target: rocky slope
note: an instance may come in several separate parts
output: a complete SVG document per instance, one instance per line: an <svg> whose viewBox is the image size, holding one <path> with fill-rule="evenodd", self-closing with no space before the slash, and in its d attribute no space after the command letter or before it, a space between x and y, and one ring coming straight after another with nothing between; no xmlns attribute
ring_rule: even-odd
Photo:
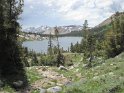
<svg viewBox="0 0 124 93"><path fill-rule="evenodd" d="M108 18L96 26L94 27L101 27L105 25L107 25L111 23L111 18L114 19L116 15L117 14L114 14ZM124 12L119 12L118 14L119 16L124 15Z"/></svg>

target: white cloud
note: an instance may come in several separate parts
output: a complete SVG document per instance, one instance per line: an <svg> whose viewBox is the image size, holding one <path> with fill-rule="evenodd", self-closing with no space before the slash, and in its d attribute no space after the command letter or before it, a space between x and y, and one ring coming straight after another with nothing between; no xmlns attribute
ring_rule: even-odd
<svg viewBox="0 0 124 93"><path fill-rule="evenodd" d="M37 7L43 7L46 9L42 10L43 9L36 11L35 9L35 12L42 12L43 14L43 11L45 15L50 16L54 15L55 17L55 15L60 17L60 18L64 20L79 21L83 21L87 19L87 20L91 21L90 23L95 25L99 22L100 22L105 18L109 16L114 13L114 8L116 8L116 5L114 6L111 5L118 4L119 4L124 11L124 0L25 0L27 4L29 4L31 9L33 9Z"/></svg>
<svg viewBox="0 0 124 93"><path fill-rule="evenodd" d="M108 7L113 4L113 0L96 0L95 5L96 3L97 8L104 8Z"/></svg>
<svg viewBox="0 0 124 93"><path fill-rule="evenodd" d="M40 0L42 3L48 6L52 6L55 1L56 0Z"/></svg>
<svg viewBox="0 0 124 93"><path fill-rule="evenodd" d="M32 10L34 8L31 4L30 7Z"/></svg>
<svg viewBox="0 0 124 93"><path fill-rule="evenodd" d="M121 9L124 13L124 1L121 1L120 3Z"/></svg>

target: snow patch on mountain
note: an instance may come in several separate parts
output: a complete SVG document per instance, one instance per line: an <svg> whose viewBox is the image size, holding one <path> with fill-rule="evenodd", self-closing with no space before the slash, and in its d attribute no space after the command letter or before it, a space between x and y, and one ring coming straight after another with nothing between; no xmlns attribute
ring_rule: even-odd
<svg viewBox="0 0 124 93"><path fill-rule="evenodd" d="M36 28L34 27L30 27L22 30L25 32L39 33L42 34L51 34L49 33L54 34L54 27L46 26L41 26ZM58 26L57 28L59 32L59 34L64 34L69 33L73 31L80 31L84 28L82 26L78 25L71 25L67 26Z"/></svg>

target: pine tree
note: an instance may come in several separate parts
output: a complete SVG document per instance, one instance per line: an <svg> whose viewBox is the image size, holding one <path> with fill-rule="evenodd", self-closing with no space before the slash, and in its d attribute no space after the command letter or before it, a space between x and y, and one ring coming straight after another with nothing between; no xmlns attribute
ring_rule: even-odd
<svg viewBox="0 0 124 93"><path fill-rule="evenodd" d="M13 87L16 88L23 88L27 86L28 82L27 83L27 78L25 74L25 72L23 68L23 65L21 61L22 61L20 55L20 46L17 40L18 40L18 34L20 26L18 22L16 21L19 19L19 15L22 13L23 1L24 0L0 0L0 15L2 19L0 19L1 23L0 21L0 63L1 63L0 67L1 71L1 75L6 81L9 84ZM24 83L19 87L14 85L13 82L18 81L20 80Z"/></svg>
<svg viewBox="0 0 124 93"><path fill-rule="evenodd" d="M74 48L73 43L71 43L70 50L73 54L74 52Z"/></svg>
<svg viewBox="0 0 124 93"><path fill-rule="evenodd" d="M39 64L36 53L33 53L32 59L33 57L32 61L31 66L38 66Z"/></svg>
<svg viewBox="0 0 124 93"><path fill-rule="evenodd" d="M51 57L53 55L53 51L52 48L53 50L52 45L52 37L51 32L49 36L48 47L48 53Z"/></svg>
<svg viewBox="0 0 124 93"><path fill-rule="evenodd" d="M87 51L88 53L87 49L88 45L87 47L88 41L88 23L86 19L83 25L83 33L84 31L83 36L83 41L82 39L83 45L82 43L83 47L81 48L83 48L83 52L85 57L87 56Z"/></svg>
<svg viewBox="0 0 124 93"><path fill-rule="evenodd" d="M58 47L57 56L57 60L56 64L58 68L60 65L64 65L65 64L64 61L64 57L61 52L60 50L59 39L58 38L59 32L57 28L58 27L53 28L55 29L55 35L57 39L57 49Z"/></svg>
<svg viewBox="0 0 124 93"><path fill-rule="evenodd" d="M1 59L3 58L2 54L2 50L1 49L3 49L3 46L2 45L4 41L5 30L4 29L4 16L3 11L4 13L3 4L4 3L3 0L0 0L0 58L1 62L2 60ZM2 71L2 65L0 65L0 79L2 79L1 75Z"/></svg>
<svg viewBox="0 0 124 93"><path fill-rule="evenodd" d="M123 51L124 51L124 34L123 30L124 22L121 20L124 20L124 16L123 12L122 14L118 12L113 16L115 17L111 17L111 21L112 29L110 29L106 34L106 38L108 39L105 39L106 44L106 48L105 48L107 56L110 57L114 57L119 54Z"/></svg>
<svg viewBox="0 0 124 93"><path fill-rule="evenodd" d="M58 49L55 45L53 48L54 54L57 54L58 53Z"/></svg>
<svg viewBox="0 0 124 93"><path fill-rule="evenodd" d="M83 42L83 50L85 51L83 51L85 59L84 57L85 62L87 58L88 59L89 59L87 66L87 67L91 67L93 65L91 65L93 57L93 53L95 50L95 38L93 34L89 31L91 29L88 29L88 22L86 19L83 26L84 33L83 37L84 35Z"/></svg>

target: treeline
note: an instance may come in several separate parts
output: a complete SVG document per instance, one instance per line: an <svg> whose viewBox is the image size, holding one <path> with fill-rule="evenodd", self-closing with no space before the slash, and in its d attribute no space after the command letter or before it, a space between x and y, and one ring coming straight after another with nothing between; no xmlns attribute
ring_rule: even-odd
<svg viewBox="0 0 124 93"><path fill-rule="evenodd" d="M105 46L106 53L108 57L114 57L124 51L124 12L120 13L118 12L113 16L115 17L111 17L111 24L112 28L110 29L109 30L104 36L105 37L103 43Z"/></svg>
<svg viewBox="0 0 124 93"><path fill-rule="evenodd" d="M58 35L61 37L64 36L62 37L66 36L70 36L81 37L82 35L82 31L71 31L70 33L62 34Z"/></svg>
<svg viewBox="0 0 124 93"><path fill-rule="evenodd" d="M102 57L107 58L114 57L124 51L124 13L122 12L123 13L116 12L116 14L115 15L111 17L111 23L102 27L98 28L90 29L88 29L88 23L86 19L83 26L84 31L83 34L83 38L81 42L79 43L78 41L75 45L71 44L70 49L71 52L84 53L84 60L90 59L89 60L89 65L92 65L90 64L93 58L94 60L94 57Z"/></svg>
<svg viewBox="0 0 124 93"><path fill-rule="evenodd" d="M33 51L27 51L29 50L25 47L24 49L23 47L23 54L24 52L23 57L23 63L25 67L38 66L56 66L65 65L65 58L63 54L62 53L58 54L58 50L57 53L50 55L52 54L46 53L48 54L42 53L36 53L36 52L32 50ZM67 62L66 65L68 64Z"/></svg>
<svg viewBox="0 0 124 93"><path fill-rule="evenodd" d="M81 37L82 35L82 31L72 31L72 32L64 34L60 34L57 36L62 37L68 37L66 36L70 37L68 36L72 37L74 36L75 37ZM30 32L23 32L21 33L28 34L32 34L36 36L36 35L40 35L42 37L49 37L49 34L36 33ZM51 35L54 36L56 35Z"/></svg>

